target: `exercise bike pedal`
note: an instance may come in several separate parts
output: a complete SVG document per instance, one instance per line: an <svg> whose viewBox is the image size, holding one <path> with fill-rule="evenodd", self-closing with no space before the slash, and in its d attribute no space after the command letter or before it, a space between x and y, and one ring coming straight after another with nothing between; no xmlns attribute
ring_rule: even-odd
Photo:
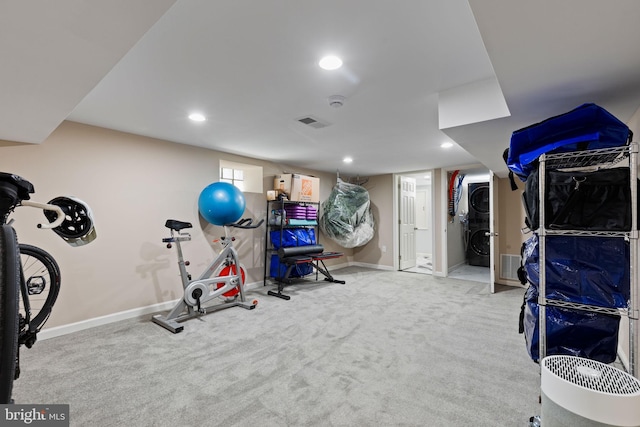
<svg viewBox="0 0 640 427"><path fill-rule="evenodd" d="M258 301L257 299L253 299L253 300L244 301L240 301L236 303L239 306L246 309L251 310L255 309L258 303Z"/></svg>

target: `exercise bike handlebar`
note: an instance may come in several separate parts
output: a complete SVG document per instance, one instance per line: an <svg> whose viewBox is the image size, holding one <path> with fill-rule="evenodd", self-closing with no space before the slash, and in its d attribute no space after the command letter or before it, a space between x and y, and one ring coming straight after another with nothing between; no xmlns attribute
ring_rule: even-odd
<svg viewBox="0 0 640 427"><path fill-rule="evenodd" d="M253 224L253 220L249 218L244 218L235 223L229 224L227 225L235 228L248 229L254 229L259 227L263 224L264 220L265 219L261 219L257 224Z"/></svg>

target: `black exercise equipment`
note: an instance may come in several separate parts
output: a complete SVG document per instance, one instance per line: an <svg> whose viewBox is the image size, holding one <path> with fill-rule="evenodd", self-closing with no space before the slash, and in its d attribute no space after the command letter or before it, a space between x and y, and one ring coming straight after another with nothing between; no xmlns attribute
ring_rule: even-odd
<svg viewBox="0 0 640 427"><path fill-rule="evenodd" d="M324 252L324 247L320 244L294 247L281 247L278 251L278 255L282 263L287 265L287 269L283 277L277 277L278 287L277 291L268 291L268 295L275 296L289 301L290 296L283 294L282 291L285 285L293 283L290 276L293 269L300 264L310 264L316 271L316 278L318 272L325 276L324 280L329 282L336 283L345 284L345 281L335 279L330 273L323 261L327 259L339 258L344 254L340 252Z"/></svg>
<svg viewBox="0 0 640 427"><path fill-rule="evenodd" d="M303 255L315 254L324 252L324 248L323 245L315 244L317 245L310 245L294 247L282 247L278 249L278 256L282 259L290 257L298 256Z"/></svg>

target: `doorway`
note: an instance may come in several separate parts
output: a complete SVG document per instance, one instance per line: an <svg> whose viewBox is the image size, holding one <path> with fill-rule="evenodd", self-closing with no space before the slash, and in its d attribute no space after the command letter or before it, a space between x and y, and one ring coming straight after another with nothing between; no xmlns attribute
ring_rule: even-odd
<svg viewBox="0 0 640 427"><path fill-rule="evenodd" d="M403 230L413 229L414 233L415 249L406 249L407 239L398 238L399 260L407 260L404 252L415 259L415 263L408 266L399 262L395 265L399 270L486 283L490 284L492 293L495 280L496 254L498 250L495 228L497 223L497 184L494 174L481 164L461 168L458 173L462 176L460 197L455 213L449 216L448 192L451 174L456 168L423 171L397 175L397 189L401 187L402 178L408 177L416 181L414 227L404 225ZM489 267L483 259L483 265L473 265L476 261L469 262L468 250L470 235L468 226L469 202L469 183L489 183L489 230L485 229L476 237L475 246L484 255L489 251ZM407 205L399 194L397 214L398 224L403 222L403 205ZM486 213L486 201L483 194L481 212ZM396 236L403 234L398 231Z"/></svg>
<svg viewBox="0 0 640 427"><path fill-rule="evenodd" d="M407 187L403 183L408 180L414 183L413 188L413 195L400 195L400 240L400 270L424 274L433 274L434 225L432 180L433 171L428 170L399 176L400 189ZM414 237L410 239L403 237L408 233L401 231L410 227ZM404 248L406 242L410 242L412 248ZM406 203L407 197L412 198L413 203ZM402 211L407 209L412 210L408 214ZM411 221L404 219L411 217Z"/></svg>
<svg viewBox="0 0 640 427"><path fill-rule="evenodd" d="M491 173L487 168L471 168L451 171L447 171L447 182L449 191L447 195L447 220L446 231L447 277L489 283L491 279L491 217L490 191ZM451 192L455 198L456 202L451 204Z"/></svg>

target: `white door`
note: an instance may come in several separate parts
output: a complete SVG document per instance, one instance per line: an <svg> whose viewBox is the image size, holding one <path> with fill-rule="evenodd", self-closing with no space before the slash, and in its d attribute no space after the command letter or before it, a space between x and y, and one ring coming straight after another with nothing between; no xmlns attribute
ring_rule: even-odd
<svg viewBox="0 0 640 427"><path fill-rule="evenodd" d="M416 225L415 215L416 211L415 203L416 195L416 180L410 177L400 176L399 193L400 200L399 201L400 208L399 217L400 250L399 269L404 270L416 266L416 241L415 239L416 233L415 229Z"/></svg>
<svg viewBox="0 0 640 427"><path fill-rule="evenodd" d="M494 294L495 290L496 274L498 270L499 254L498 223L498 178L491 170L490 174L489 187L489 204L490 208L489 233L490 255L490 292Z"/></svg>

